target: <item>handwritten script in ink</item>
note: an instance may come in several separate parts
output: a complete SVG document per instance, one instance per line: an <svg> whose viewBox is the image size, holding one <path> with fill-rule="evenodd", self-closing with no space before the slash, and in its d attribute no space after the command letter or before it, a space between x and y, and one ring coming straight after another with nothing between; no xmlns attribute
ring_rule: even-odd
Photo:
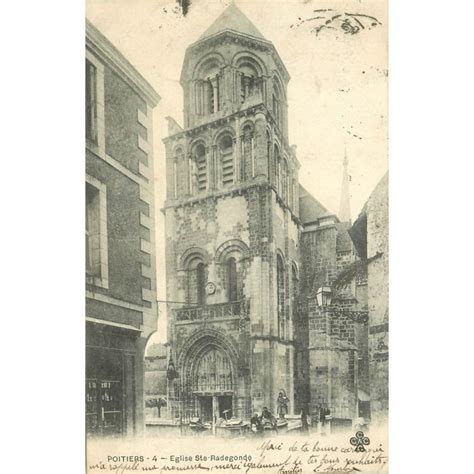
<svg viewBox="0 0 474 474"><path fill-rule="evenodd" d="M319 9L313 11L314 15L304 19L300 17L295 24L290 25L290 28L297 28L303 25L311 25L311 32L318 36L323 30L330 30L341 31L345 34L354 35L359 33L363 30L370 30L382 24L377 18L366 14L341 12L331 9Z"/></svg>
<svg viewBox="0 0 474 474"><path fill-rule="evenodd" d="M200 447L200 451L188 452L170 455L165 453L126 455L110 455L105 458L88 462L88 473L103 472L118 474L151 472L160 473L201 472L237 472L246 474L260 472L282 474L288 474L334 472L348 473L353 472L385 472L388 467L388 458L382 445L365 446L365 452L358 452L350 443L346 446L323 444L319 441L296 440L296 441L267 439L250 448L244 453L242 449L233 448L231 443L226 452L213 452L211 448Z"/></svg>

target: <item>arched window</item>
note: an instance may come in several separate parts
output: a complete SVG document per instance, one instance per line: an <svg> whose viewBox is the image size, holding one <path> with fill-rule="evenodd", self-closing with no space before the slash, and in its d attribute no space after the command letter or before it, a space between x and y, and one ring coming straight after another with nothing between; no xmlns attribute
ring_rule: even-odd
<svg viewBox="0 0 474 474"><path fill-rule="evenodd" d="M285 203L288 203L288 192L289 182L288 184L289 178L289 172L288 165L286 159L282 159L281 181L282 181L281 185L281 189L282 197Z"/></svg>
<svg viewBox="0 0 474 474"><path fill-rule="evenodd" d="M206 293L205 288L207 281L207 265L202 261L200 257L196 257L191 260L187 269L188 273L187 290L187 302L190 304L195 304L202 305L206 304Z"/></svg>
<svg viewBox="0 0 474 474"><path fill-rule="evenodd" d="M206 105L205 103L206 108L205 112L206 114L210 114L215 112L215 105L216 107L215 100L214 87L213 80L209 79L208 78L205 82L206 98Z"/></svg>
<svg viewBox="0 0 474 474"><path fill-rule="evenodd" d="M206 153L204 145L200 143L201 144L196 145L192 153L193 157L193 166L194 170L193 174L194 180L194 191L199 193L206 191L208 178L207 175L207 160Z"/></svg>
<svg viewBox="0 0 474 474"><path fill-rule="evenodd" d="M292 308L293 320L297 314L297 308L299 292L299 279L297 267L294 263L292 266Z"/></svg>
<svg viewBox="0 0 474 474"><path fill-rule="evenodd" d="M254 144L253 133L253 129L251 125L247 124L242 128L243 136L243 154L242 158L243 178L244 180L253 178L255 175Z"/></svg>
<svg viewBox="0 0 474 474"><path fill-rule="evenodd" d="M272 98L272 106L273 114L275 121L280 128L281 128L281 93L278 85L274 79L273 91Z"/></svg>
<svg viewBox="0 0 474 474"><path fill-rule="evenodd" d="M250 58L243 58L238 63L238 72L240 76L240 102L243 103L250 97L258 95L262 96L263 83L261 74L259 74L259 66Z"/></svg>
<svg viewBox="0 0 474 474"><path fill-rule="evenodd" d="M226 264L227 276L227 287L228 301L233 302L238 300L238 281L237 266L235 258L232 257L227 260Z"/></svg>
<svg viewBox="0 0 474 474"><path fill-rule="evenodd" d="M280 195L282 191L281 182L282 170L280 153L278 148L275 144L274 149L274 167L275 183L278 195L279 193Z"/></svg>
<svg viewBox="0 0 474 474"><path fill-rule="evenodd" d="M218 148L220 155L221 174L222 186L228 186L234 184L234 154L233 141L231 135L225 135L220 139Z"/></svg>
<svg viewBox="0 0 474 474"><path fill-rule="evenodd" d="M268 176L270 183L271 181L272 172L271 159L271 139L270 134L267 129L266 136L266 148L267 156Z"/></svg>
<svg viewBox="0 0 474 474"><path fill-rule="evenodd" d="M214 113L221 109L221 96L222 74L220 68L220 64L218 60L214 58L207 61L199 67L194 85L194 93L195 111L197 115L206 115Z"/></svg>
<svg viewBox="0 0 474 474"><path fill-rule="evenodd" d="M298 185L297 180L293 175L292 184L292 191L293 189L292 196L292 206L295 211L297 211L298 207Z"/></svg>
<svg viewBox="0 0 474 474"><path fill-rule="evenodd" d="M285 277L284 262L279 254L277 257L277 302L278 324L278 337L282 339L286 337L285 331L286 327L285 308Z"/></svg>
<svg viewBox="0 0 474 474"><path fill-rule="evenodd" d="M205 288L207 280L207 271L206 267L204 263L198 263L196 270L196 282L197 304L201 305L205 304L206 298L206 292Z"/></svg>
<svg viewBox="0 0 474 474"><path fill-rule="evenodd" d="M175 153L173 163L173 194L175 198L184 194L183 184L184 186L185 180L179 178L184 175L185 170L184 165L184 150L180 147L175 150Z"/></svg>

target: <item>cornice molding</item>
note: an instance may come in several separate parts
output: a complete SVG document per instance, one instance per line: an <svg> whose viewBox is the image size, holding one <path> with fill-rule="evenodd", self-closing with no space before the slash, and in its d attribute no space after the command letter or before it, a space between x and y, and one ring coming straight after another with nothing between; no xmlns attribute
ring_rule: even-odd
<svg viewBox="0 0 474 474"><path fill-rule="evenodd" d="M122 76L127 82L146 102L154 107L157 105L161 98L159 95L149 83L111 42L88 20L86 20L86 46L96 55Z"/></svg>
<svg viewBox="0 0 474 474"><path fill-rule="evenodd" d="M232 30L226 29L189 45L186 51L183 63L184 65L188 61L190 52L197 54L200 50L215 46L217 44L224 44L230 42L237 42L243 45L243 46L252 47L258 50L270 53L275 62L280 73L287 83L290 79L290 75L276 49L272 42L264 39L257 38L253 36ZM185 69L183 66L180 79L180 83L183 84L184 80L184 73Z"/></svg>

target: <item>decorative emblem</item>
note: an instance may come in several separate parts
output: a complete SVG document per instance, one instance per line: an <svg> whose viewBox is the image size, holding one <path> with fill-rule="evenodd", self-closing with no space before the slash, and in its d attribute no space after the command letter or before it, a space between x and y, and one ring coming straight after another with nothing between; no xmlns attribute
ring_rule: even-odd
<svg viewBox="0 0 474 474"><path fill-rule="evenodd" d="M216 285L212 282L208 282L205 288L207 296L208 295L213 295L216 291Z"/></svg>
<svg viewBox="0 0 474 474"><path fill-rule="evenodd" d="M370 444L370 440L366 435L365 437L363 431L358 431L355 436L350 438L350 444L355 447L355 452L366 452L365 446Z"/></svg>

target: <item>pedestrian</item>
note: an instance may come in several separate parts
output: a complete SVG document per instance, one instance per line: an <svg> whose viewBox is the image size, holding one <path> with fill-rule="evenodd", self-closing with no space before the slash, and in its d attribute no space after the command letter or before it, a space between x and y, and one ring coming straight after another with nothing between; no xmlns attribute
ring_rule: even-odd
<svg viewBox="0 0 474 474"><path fill-rule="evenodd" d="M256 433L260 433L263 431L263 427L261 418L259 417L258 413L254 413L254 414L250 420L251 428L252 432Z"/></svg>
<svg viewBox="0 0 474 474"><path fill-rule="evenodd" d="M289 400L284 390L282 388L279 393L278 400L277 398L278 414L280 419L284 419L285 417L288 413L288 406Z"/></svg>
<svg viewBox="0 0 474 474"><path fill-rule="evenodd" d="M325 424L325 409L323 405L324 404L320 404L319 409L319 420L321 424L321 426L324 426Z"/></svg>
<svg viewBox="0 0 474 474"><path fill-rule="evenodd" d="M305 409L303 408L301 411L301 431L304 432L309 432L308 417Z"/></svg>

